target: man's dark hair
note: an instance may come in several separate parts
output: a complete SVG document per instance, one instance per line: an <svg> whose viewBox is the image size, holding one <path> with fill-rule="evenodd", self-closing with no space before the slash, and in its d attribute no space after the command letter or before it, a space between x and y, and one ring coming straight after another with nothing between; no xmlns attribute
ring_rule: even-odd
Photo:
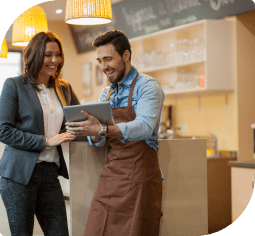
<svg viewBox="0 0 255 236"><path fill-rule="evenodd" d="M104 33L95 38L92 43L92 46L97 47L103 46L107 44L112 44L114 47L115 51L117 51L121 57L122 57L125 51L127 50L130 52L130 56L129 60L131 60L131 46L128 39L124 33L122 31L118 30L112 30Z"/></svg>

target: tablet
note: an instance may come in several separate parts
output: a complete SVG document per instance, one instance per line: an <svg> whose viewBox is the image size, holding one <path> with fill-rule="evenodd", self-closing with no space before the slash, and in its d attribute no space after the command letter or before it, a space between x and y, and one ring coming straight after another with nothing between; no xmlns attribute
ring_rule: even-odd
<svg viewBox="0 0 255 236"><path fill-rule="evenodd" d="M114 125L114 121L112 113L112 109L110 105L110 102L100 102L96 103L79 105L67 106L63 107L64 112L66 120L67 121L72 122L83 121L87 120L87 117L86 117L81 114L81 110L84 110L95 117L99 120L101 124L112 125Z"/></svg>

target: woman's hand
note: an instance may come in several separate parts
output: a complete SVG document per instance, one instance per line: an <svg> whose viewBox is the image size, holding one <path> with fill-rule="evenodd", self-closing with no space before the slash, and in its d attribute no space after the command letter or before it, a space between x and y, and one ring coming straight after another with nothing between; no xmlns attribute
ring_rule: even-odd
<svg viewBox="0 0 255 236"><path fill-rule="evenodd" d="M58 134L48 139L46 139L46 141L45 146L48 147L52 147L57 146L65 142L69 142L75 139L76 137L76 136L68 132L66 132L64 133Z"/></svg>

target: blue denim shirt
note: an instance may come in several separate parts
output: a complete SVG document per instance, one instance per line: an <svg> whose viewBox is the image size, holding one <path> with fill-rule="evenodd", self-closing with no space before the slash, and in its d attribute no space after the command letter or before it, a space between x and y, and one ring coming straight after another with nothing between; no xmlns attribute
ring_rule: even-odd
<svg viewBox="0 0 255 236"><path fill-rule="evenodd" d="M132 104L134 108L136 115L135 120L126 123L122 123L116 124L122 133L123 137L122 142L145 140L148 145L157 151L158 151L158 131L160 119L161 111L165 97L162 89L159 84L157 80L147 75L139 73L133 93L132 100ZM100 97L100 101L103 102L105 101L107 96L111 90L115 90L112 94L109 99L112 108L119 107L124 107L128 106L128 98L131 85L138 71L133 66L122 82L118 84L114 83L107 87L102 90ZM97 144L93 142L89 136L88 139L91 145L99 146L103 146L105 142L106 138L102 138Z"/></svg>

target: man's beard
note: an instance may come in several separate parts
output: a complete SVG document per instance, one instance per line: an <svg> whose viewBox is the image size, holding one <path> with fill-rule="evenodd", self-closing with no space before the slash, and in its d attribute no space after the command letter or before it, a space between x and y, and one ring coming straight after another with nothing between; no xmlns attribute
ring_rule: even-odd
<svg viewBox="0 0 255 236"><path fill-rule="evenodd" d="M115 79L111 76L107 76L108 80L112 83L117 83L123 80L124 74L125 76L126 66L124 62L120 63L122 64L116 69L120 69L121 70L117 70L117 72L118 74L116 79Z"/></svg>

